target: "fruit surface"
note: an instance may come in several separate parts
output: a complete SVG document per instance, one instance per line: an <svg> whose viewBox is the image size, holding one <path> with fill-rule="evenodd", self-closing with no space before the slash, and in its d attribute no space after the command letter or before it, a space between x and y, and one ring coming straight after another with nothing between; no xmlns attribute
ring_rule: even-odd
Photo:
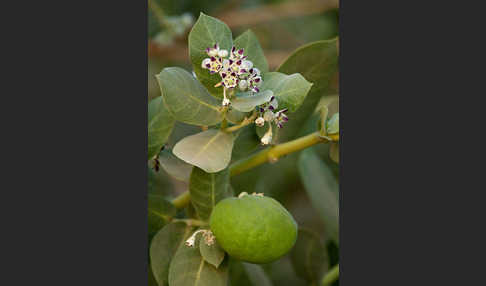
<svg viewBox="0 0 486 286"><path fill-rule="evenodd" d="M210 227L218 242L227 253L234 258L244 261L254 263L269 263L279 258L287 253L293 246L297 238L297 225L291 214L277 201L271 198L257 195L246 195L239 198L234 197L224 199L217 204L213 210L210 219Z"/></svg>

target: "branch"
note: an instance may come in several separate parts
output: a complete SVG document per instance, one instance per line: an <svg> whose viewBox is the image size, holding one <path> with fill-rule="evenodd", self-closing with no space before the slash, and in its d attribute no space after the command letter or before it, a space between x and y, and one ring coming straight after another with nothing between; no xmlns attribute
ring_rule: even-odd
<svg viewBox="0 0 486 286"><path fill-rule="evenodd" d="M329 285L338 279L339 279L339 264L337 264L329 271L327 273L323 278L322 280L322 284L323 286L327 286Z"/></svg>
<svg viewBox="0 0 486 286"><path fill-rule="evenodd" d="M189 204L190 200L190 193L187 191L185 191L185 192L181 194L174 199L173 198L172 203L177 209L181 209L185 207Z"/></svg>

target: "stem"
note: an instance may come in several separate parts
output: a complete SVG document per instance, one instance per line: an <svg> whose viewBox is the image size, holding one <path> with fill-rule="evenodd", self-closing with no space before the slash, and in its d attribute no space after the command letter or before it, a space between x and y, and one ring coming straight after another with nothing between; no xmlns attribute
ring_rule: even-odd
<svg viewBox="0 0 486 286"><path fill-rule="evenodd" d="M248 125L252 123L257 116L257 114L255 111L250 118L246 118L238 125L234 125L236 126L229 127L223 130L225 132L233 132Z"/></svg>
<svg viewBox="0 0 486 286"><path fill-rule="evenodd" d="M177 209L181 209L187 206L190 202L190 193L187 191L185 191L185 192L181 194L174 199L173 198L172 203Z"/></svg>
<svg viewBox="0 0 486 286"><path fill-rule="evenodd" d="M200 220L192 219L173 219L172 222L183 222L190 226L208 226L208 223Z"/></svg>
<svg viewBox="0 0 486 286"><path fill-rule="evenodd" d="M322 285L325 286L329 285L338 279L339 279L339 264L337 264L329 271L327 273L323 278L322 281Z"/></svg>
<svg viewBox="0 0 486 286"><path fill-rule="evenodd" d="M284 143L276 145L272 147L266 149L249 157L236 162L230 167L231 176L234 176L254 167L267 162L268 161L275 162L279 157L301 150L316 144L325 142L329 142L329 140L324 138L319 135L319 132L315 132L306 136Z"/></svg>
<svg viewBox="0 0 486 286"><path fill-rule="evenodd" d="M148 0L149 8L152 10L158 21L160 26L162 26L170 30L171 29L172 29L170 25L167 21L166 17L161 7L153 0Z"/></svg>

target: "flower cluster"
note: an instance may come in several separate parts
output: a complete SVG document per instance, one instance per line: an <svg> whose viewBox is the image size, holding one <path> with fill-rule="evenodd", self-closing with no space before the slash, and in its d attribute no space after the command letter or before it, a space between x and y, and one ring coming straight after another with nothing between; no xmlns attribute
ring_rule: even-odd
<svg viewBox="0 0 486 286"><path fill-rule="evenodd" d="M206 52L209 57L204 59L201 65L203 69L208 69L211 74L219 73L221 80L215 87L224 86L224 97L223 104L224 106L229 105L229 101L226 96L226 89L232 89L237 87L242 91L250 90L253 92L260 92L259 87L262 82L260 71L255 67L253 67L253 63L247 59L247 56L244 56L244 49L237 49L234 45L230 52L220 48L218 44L213 45L215 46L206 49Z"/></svg>
<svg viewBox="0 0 486 286"><path fill-rule="evenodd" d="M287 108L274 112L278 107L278 103L275 97L276 96L272 96L269 102L262 105L258 108L259 115L255 122L256 126L262 127L265 122L274 122L278 128L282 128L284 123L288 121L287 115L285 114L288 110Z"/></svg>

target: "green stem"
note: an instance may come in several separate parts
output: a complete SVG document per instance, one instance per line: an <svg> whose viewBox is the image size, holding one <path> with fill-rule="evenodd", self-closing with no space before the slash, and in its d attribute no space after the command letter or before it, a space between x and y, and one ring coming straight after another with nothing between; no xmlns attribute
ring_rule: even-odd
<svg viewBox="0 0 486 286"><path fill-rule="evenodd" d="M314 132L306 136L262 150L258 153L236 162L230 167L231 176L233 176L241 173L256 166L260 165L268 161L273 162L277 161L279 157L301 150L319 143L325 142L329 142L328 140L320 136L318 132Z"/></svg>
<svg viewBox="0 0 486 286"><path fill-rule="evenodd" d="M208 223L200 220L192 219L173 219L172 222L183 222L190 226L208 226Z"/></svg>
<svg viewBox="0 0 486 286"><path fill-rule="evenodd" d="M156 17L159 23L159 25L164 27L170 30L171 29L172 29L166 18L165 14L160 6L153 0L148 0L148 3L149 7L152 11Z"/></svg>
<svg viewBox="0 0 486 286"><path fill-rule="evenodd" d="M322 281L322 285L325 286L329 285L335 281L339 279L339 264L337 264L330 270L327 273L323 278Z"/></svg>
<svg viewBox="0 0 486 286"><path fill-rule="evenodd" d="M250 124L253 122L257 115L257 114L255 111L250 118L246 118L238 125L232 126L225 129L222 131L229 133L229 132L233 132Z"/></svg>
<svg viewBox="0 0 486 286"><path fill-rule="evenodd" d="M173 198L172 203L177 209L181 209L187 206L190 202L190 195L189 191L185 191L185 192L181 194L174 199Z"/></svg>

